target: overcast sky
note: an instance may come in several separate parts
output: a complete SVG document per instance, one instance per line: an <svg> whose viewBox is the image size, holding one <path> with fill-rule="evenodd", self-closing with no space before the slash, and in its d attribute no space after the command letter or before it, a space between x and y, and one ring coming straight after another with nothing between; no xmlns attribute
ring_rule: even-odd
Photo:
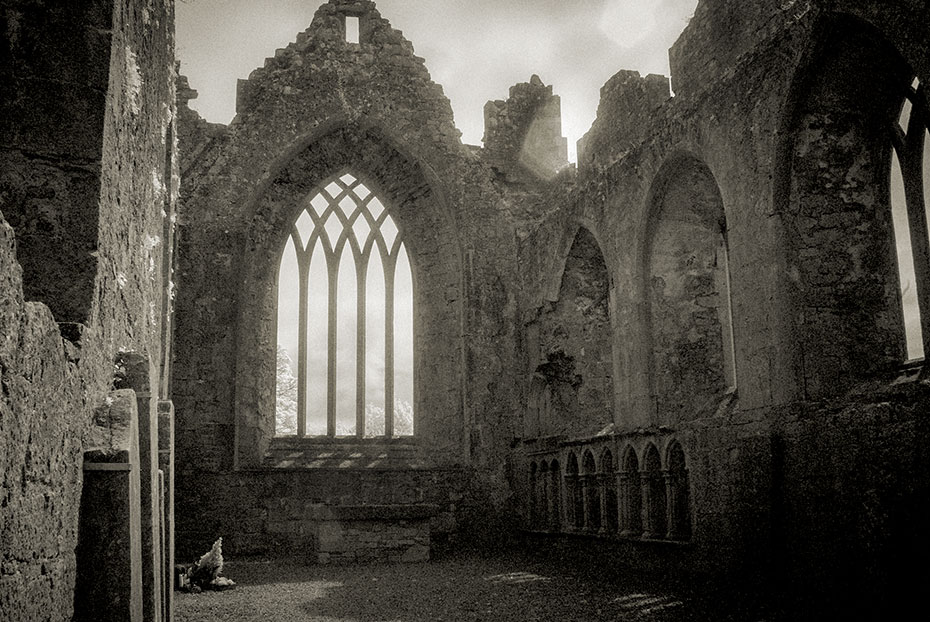
<svg viewBox="0 0 930 622"><path fill-rule="evenodd" d="M378 11L412 42L418 55L424 57L433 79L442 85L452 104L456 123L468 144L480 144L483 133L483 106L487 100L506 99L509 87L536 74L562 98L563 134L568 137L570 158L574 161L575 143L589 128L596 114L600 87L621 68L669 75L667 52L692 16L698 0L379 0ZM244 77L306 29L322 0L182 0L177 6L177 43L181 69L200 96L190 104L209 121L227 123L234 117L236 80Z"/></svg>

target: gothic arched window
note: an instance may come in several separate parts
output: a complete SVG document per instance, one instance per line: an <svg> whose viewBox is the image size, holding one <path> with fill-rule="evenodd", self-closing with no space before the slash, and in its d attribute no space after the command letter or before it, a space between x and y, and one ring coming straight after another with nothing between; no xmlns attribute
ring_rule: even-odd
<svg viewBox="0 0 930 622"><path fill-rule="evenodd" d="M413 277L402 234L388 208L372 189L352 174L345 173L328 181L308 196L290 231L281 258L278 281L276 435L386 437L413 435Z"/></svg>
<svg viewBox="0 0 930 622"><path fill-rule="evenodd" d="M930 140L927 129L930 116L922 85L915 79L907 90L896 126L892 129L891 199L893 219L898 257L899 278L907 344L907 358L912 360L925 357L930 341L930 302L930 242L928 238L926 206L930 199L930 172Z"/></svg>

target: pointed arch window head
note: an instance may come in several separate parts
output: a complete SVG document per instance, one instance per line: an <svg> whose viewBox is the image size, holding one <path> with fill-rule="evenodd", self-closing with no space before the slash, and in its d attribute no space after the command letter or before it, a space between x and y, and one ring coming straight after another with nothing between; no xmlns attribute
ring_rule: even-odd
<svg viewBox="0 0 930 622"><path fill-rule="evenodd" d="M278 280L278 359L276 406L276 435L382 437L413 435L413 279L402 232L386 206L364 182L348 172L326 181L307 197L292 224L281 258Z"/></svg>

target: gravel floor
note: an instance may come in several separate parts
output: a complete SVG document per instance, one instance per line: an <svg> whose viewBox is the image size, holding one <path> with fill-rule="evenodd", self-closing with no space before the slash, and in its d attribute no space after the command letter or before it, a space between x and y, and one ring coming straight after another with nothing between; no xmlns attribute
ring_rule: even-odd
<svg viewBox="0 0 930 622"><path fill-rule="evenodd" d="M179 622L250 621L374 622L463 621L600 621L604 620L709 621L757 622L764 619L757 609L740 608L733 602L708 602L663 588L657 580L653 584L612 572L609 577L592 569L580 569L562 560L545 559L517 553L502 553L494 558L470 556L418 564L347 567L303 566L281 561L229 561L223 574L236 581L238 588L222 593L176 594L176 618Z"/></svg>

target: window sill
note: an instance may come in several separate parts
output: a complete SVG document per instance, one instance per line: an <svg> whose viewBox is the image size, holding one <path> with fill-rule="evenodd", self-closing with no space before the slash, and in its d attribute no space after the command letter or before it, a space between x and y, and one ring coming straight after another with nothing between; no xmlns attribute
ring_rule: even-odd
<svg viewBox="0 0 930 622"><path fill-rule="evenodd" d="M413 437L385 438L328 437L279 437L271 440L270 446L263 459L262 467L266 469L308 470L315 469L348 470L412 470L428 468L422 457L418 442Z"/></svg>
<svg viewBox="0 0 930 622"><path fill-rule="evenodd" d="M271 443L273 447L294 447L298 448L322 446L352 446L356 445L367 446L383 446L387 447L408 446L414 447L418 445L418 438L413 436L389 437L369 437L341 436L337 437L323 436L308 436L304 437L290 436L273 437Z"/></svg>

